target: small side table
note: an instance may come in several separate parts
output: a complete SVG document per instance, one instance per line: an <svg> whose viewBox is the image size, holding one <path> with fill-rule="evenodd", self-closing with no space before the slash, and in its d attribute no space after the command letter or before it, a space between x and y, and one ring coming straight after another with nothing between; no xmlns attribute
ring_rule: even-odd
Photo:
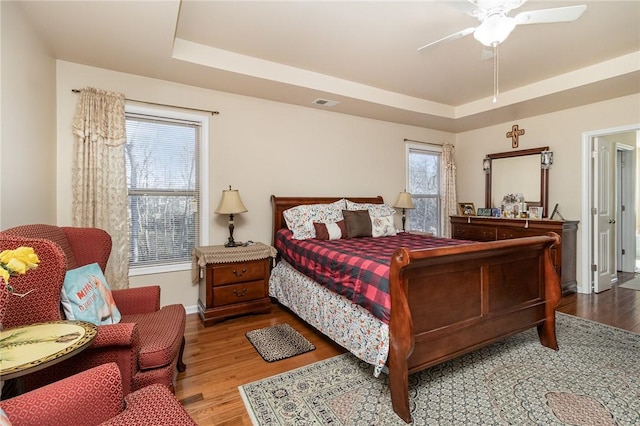
<svg viewBox="0 0 640 426"><path fill-rule="evenodd" d="M12 397L22 392L22 382L21 376L35 372L74 356L89 346L97 335L97 326L91 323L80 321L59 320L50 322L30 324L0 331L0 379L6 382L3 387L2 398Z"/></svg>
<svg viewBox="0 0 640 426"><path fill-rule="evenodd" d="M269 313L271 309L271 302L267 292L272 260L276 255L276 249L261 242L246 246L228 248L221 245L196 247L193 252L193 279L199 283L198 313L206 327L230 317L252 313Z"/></svg>

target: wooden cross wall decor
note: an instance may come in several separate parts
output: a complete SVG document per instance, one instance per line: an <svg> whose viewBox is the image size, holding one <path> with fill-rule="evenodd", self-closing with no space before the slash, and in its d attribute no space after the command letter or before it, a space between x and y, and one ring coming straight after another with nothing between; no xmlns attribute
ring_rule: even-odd
<svg viewBox="0 0 640 426"><path fill-rule="evenodd" d="M511 131L506 133L506 137L512 139L512 148L518 148L519 140L519 136L526 134L524 129L519 129L519 126L516 124L512 126L512 130Z"/></svg>

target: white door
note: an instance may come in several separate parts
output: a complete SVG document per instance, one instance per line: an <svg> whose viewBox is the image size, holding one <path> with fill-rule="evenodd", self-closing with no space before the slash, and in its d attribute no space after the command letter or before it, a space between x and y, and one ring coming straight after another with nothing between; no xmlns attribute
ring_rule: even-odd
<svg viewBox="0 0 640 426"><path fill-rule="evenodd" d="M593 198L594 202L593 257L596 267L594 279L594 292L598 293L611 288L612 275L615 275L615 246L614 233L615 213L613 209L614 193L612 174L613 170L611 164L611 143L600 138L594 138L594 183L593 187L594 191Z"/></svg>
<svg viewBox="0 0 640 426"><path fill-rule="evenodd" d="M636 219L635 205L636 181L635 160L636 150L635 146L620 143L616 143L616 246L616 267L617 271L628 272L633 273L635 269L636 245L635 239Z"/></svg>

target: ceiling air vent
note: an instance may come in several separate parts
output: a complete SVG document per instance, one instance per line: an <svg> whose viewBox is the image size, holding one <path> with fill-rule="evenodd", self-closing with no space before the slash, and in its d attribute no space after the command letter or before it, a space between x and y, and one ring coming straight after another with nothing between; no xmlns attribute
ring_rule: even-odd
<svg viewBox="0 0 640 426"><path fill-rule="evenodd" d="M340 103L341 102L329 100L320 98L317 99L313 101L314 104L326 107L333 107Z"/></svg>

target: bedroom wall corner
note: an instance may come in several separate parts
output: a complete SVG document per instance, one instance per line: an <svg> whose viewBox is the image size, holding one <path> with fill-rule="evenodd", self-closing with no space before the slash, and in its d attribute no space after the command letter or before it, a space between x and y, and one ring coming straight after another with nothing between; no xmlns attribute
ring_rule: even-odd
<svg viewBox="0 0 640 426"><path fill-rule="evenodd" d="M51 160L55 155L56 144L55 139L56 114L55 101L55 61L46 46L26 19L18 2L0 2L1 14L1 55L2 59L1 86L1 126L0 186L0 203L2 210L0 217L0 229L27 223L56 223L56 162Z"/></svg>

